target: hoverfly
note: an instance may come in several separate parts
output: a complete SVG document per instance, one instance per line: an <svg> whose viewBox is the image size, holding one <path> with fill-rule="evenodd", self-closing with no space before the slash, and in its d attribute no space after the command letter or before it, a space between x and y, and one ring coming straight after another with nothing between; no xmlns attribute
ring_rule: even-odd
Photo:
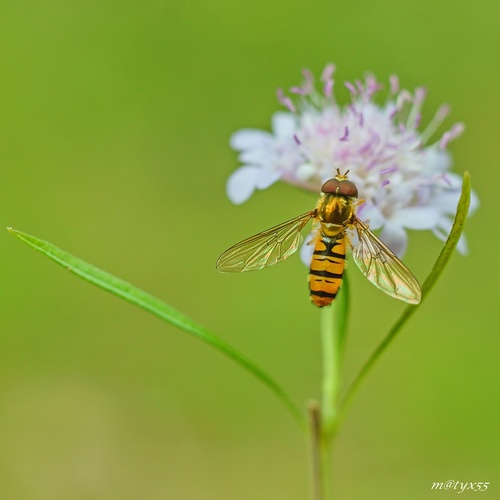
<svg viewBox="0 0 500 500"><path fill-rule="evenodd" d="M320 197L314 210L305 213L246 239L229 248L218 258L216 266L220 272L240 272L257 270L274 265L285 260L295 252L303 240L301 231L309 221L313 219L313 239L310 243L314 245L308 280L311 300L318 308L330 305L335 298L341 286L345 265L346 241L351 245L353 258L363 275L380 290L393 297L411 304L418 304L421 299L421 291L419 283L412 273L394 254L355 214L355 206L358 193L355 184L347 179L347 172L343 176L337 169L337 175L323 184ZM358 241L352 245L349 233L355 233Z"/></svg>

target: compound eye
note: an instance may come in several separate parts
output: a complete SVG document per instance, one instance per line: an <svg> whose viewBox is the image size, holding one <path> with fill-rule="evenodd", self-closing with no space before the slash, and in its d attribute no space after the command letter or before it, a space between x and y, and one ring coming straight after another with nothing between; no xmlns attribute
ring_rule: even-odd
<svg viewBox="0 0 500 500"><path fill-rule="evenodd" d="M339 194L350 197L358 198L358 192L357 188L353 182L346 180L339 182L340 189L339 190Z"/></svg>
<svg viewBox="0 0 500 500"><path fill-rule="evenodd" d="M322 185L321 191L324 193L337 193L337 190L339 190L340 183L338 179L333 178L328 180Z"/></svg>

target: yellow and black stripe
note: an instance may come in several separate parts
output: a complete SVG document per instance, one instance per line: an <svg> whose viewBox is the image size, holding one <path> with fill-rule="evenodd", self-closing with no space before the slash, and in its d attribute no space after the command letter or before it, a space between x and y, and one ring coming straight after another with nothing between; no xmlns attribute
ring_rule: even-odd
<svg viewBox="0 0 500 500"><path fill-rule="evenodd" d="M341 285L345 264L345 237L342 232L334 236L330 236L322 235L318 236L314 250L308 279L309 283L310 295L311 300L316 306L321 307L328 306L335 298Z"/></svg>

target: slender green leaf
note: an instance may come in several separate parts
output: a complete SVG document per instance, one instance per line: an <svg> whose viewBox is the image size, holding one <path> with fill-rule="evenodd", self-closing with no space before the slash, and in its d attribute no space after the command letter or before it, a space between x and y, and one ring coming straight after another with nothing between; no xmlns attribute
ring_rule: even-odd
<svg viewBox="0 0 500 500"><path fill-rule="evenodd" d="M441 275L457 245L463 231L469 208L471 188L469 175L466 171L464 174L461 195L458 203L457 210L452 228L445 244L430 273L422 286L422 299L419 305L408 305L404 310L402 314L393 326L379 344L364 365L356 377L347 391L341 403L340 411L343 417L354 395L362 382L375 363L400 331L402 327L414 313L422 302L424 301L437 280Z"/></svg>
<svg viewBox="0 0 500 500"><path fill-rule="evenodd" d="M25 243L34 248L83 279L155 315L161 319L209 344L231 358L259 379L283 402L299 423L305 430L306 426L305 417L281 387L265 372L252 361L228 344L184 314L155 297L128 283L58 248L52 244L12 228L8 228L9 232Z"/></svg>

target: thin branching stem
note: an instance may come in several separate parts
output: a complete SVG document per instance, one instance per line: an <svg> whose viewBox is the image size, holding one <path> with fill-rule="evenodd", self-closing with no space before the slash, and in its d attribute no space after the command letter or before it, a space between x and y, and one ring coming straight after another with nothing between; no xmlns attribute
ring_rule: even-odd
<svg viewBox="0 0 500 500"><path fill-rule="evenodd" d="M394 325L385 336L365 363L347 391L339 407L338 424L342 421L351 403L361 384L376 362L401 330L402 327L415 312L420 305L424 301L437 280L441 275L456 247L463 231L466 218L469 210L471 189L469 173L465 172L463 182L461 196L458 203L455 219L449 236L443 248L430 273L422 286L422 302L417 306L411 305L407 306Z"/></svg>

